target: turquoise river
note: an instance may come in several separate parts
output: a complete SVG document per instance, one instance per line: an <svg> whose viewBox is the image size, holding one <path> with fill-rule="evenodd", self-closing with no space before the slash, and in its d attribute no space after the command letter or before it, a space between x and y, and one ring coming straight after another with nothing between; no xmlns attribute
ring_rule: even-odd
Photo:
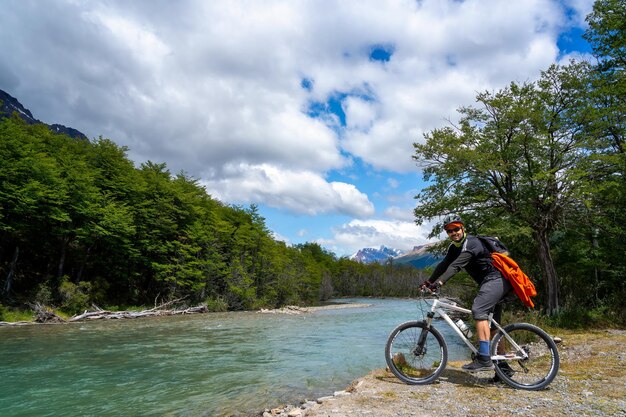
<svg viewBox="0 0 626 417"><path fill-rule="evenodd" d="M367 303L368 307L332 309L297 315L244 312L215 313L126 320L107 320L59 325L39 325L0 327L0 416L241 416L256 415L265 408L331 394L372 370L385 367L384 348L388 334L398 323L422 317L415 300L382 299L347 299L341 303ZM468 357L467 349L454 338L447 336L451 360ZM447 326L438 325L445 335L452 332Z"/></svg>

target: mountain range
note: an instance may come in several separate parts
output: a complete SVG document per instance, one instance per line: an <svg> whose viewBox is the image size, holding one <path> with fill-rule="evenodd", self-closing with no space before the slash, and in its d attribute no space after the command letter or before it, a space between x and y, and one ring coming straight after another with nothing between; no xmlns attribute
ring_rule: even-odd
<svg viewBox="0 0 626 417"><path fill-rule="evenodd" d="M358 262L369 264L370 263L385 263L388 259L397 257L404 253L404 251L397 249L389 248L385 246L381 246L378 248L374 248L370 247L361 249L349 257L349 259L354 260Z"/></svg>
<svg viewBox="0 0 626 417"><path fill-rule="evenodd" d="M61 134L65 134L73 138L86 140L88 139L86 135L76 129L59 124L52 124L50 125L42 122L34 118L31 112L27 109L15 98L3 90L0 90L0 119L11 117L14 113L28 124L35 124L40 123L45 125L53 132Z"/></svg>
<svg viewBox="0 0 626 417"><path fill-rule="evenodd" d="M378 248L365 248L361 249L348 258L363 263L385 263L391 260L396 265L409 265L419 269L423 269L434 265L442 259L442 257L429 252L429 249L438 242L415 246L412 250L405 251L381 246Z"/></svg>

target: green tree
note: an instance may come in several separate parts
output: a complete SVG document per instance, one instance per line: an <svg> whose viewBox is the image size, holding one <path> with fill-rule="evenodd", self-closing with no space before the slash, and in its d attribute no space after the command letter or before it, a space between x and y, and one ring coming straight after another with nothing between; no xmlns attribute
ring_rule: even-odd
<svg viewBox="0 0 626 417"><path fill-rule="evenodd" d="M626 3L618 0L599 0L594 3L593 12L586 18L589 25L584 37L590 42L597 60L592 72L592 91L589 98L589 104L592 114L592 122L588 129L588 134L596 139L594 185L588 192L589 196L585 208L576 219L577 224L586 225L591 232L587 238L588 244L580 253L579 259L584 261L582 268L592 269L589 275L592 279L578 285L578 289L587 288L589 293L594 295L596 305L609 298L614 300L614 305L618 305L626 292L625 280L626 272L626 253L622 243L626 238L626 232L623 226L623 210L626 205L626 156L625 152L626 118ZM569 262L571 268L574 262Z"/></svg>
<svg viewBox="0 0 626 417"><path fill-rule="evenodd" d="M621 0L596 0L594 4L592 13L587 16L586 20L589 24L589 28L584 35L585 39L591 44L595 54L599 61L601 71L623 71L626 67L626 4Z"/></svg>
<svg viewBox="0 0 626 417"><path fill-rule="evenodd" d="M310 304L334 295L407 295L415 285L410 274L388 265L363 265L334 255L314 242L291 246L275 241L256 205L245 208L226 205L210 197L198 181L183 173L172 175L164 163L146 162L137 169L126 155L128 149L102 137L92 141L78 140L51 132L45 125L28 125L17 117L0 120L0 225L0 289L3 304L18 304L36 300L61 306L67 313L76 313L94 303L104 306L153 303L158 300L181 298L193 303L205 301L220 308L243 309L290 304Z"/></svg>
<svg viewBox="0 0 626 417"><path fill-rule="evenodd" d="M22 271L20 276L24 281L18 291L35 285L47 271L43 271L36 266L39 259L52 265L58 258L54 261L48 257L58 249L56 239L58 235L56 225L67 224L70 219L65 203L67 199L67 186L56 158L47 148L52 135L48 129L41 125L29 126L16 116L0 122L0 158L3 162L0 166L0 261L9 258L11 263L2 265L4 278L3 291L4 297L9 297L18 276L18 270Z"/></svg>
<svg viewBox="0 0 626 417"><path fill-rule="evenodd" d="M465 107L460 109L461 118L459 126L436 129L425 135L425 143L415 143L415 159L424 169L424 178L432 183L417 195L418 205L414 211L417 224L453 211L464 213L470 225L478 226L506 219L507 223L530 230L535 243L537 260L542 269L546 291L545 306L549 314L556 312L560 306L558 278L550 249L550 236L568 211L580 203L579 197L588 177L586 170L589 166L589 143L581 128L583 121L588 66L583 63L563 67L555 66L544 72L537 83L513 84L495 93L486 92L478 95L476 100L482 107ZM432 233L437 234L440 230L440 225Z"/></svg>
<svg viewBox="0 0 626 417"><path fill-rule="evenodd" d="M592 133L600 140L604 141L603 147L606 152L620 155L624 154L624 141L626 130L626 2L619 0L597 0L594 4L593 11L586 19L590 26L584 36L590 42L597 60L597 64L594 69L593 76L593 93L590 97L590 103L595 111L593 115ZM619 161L623 163L623 158Z"/></svg>

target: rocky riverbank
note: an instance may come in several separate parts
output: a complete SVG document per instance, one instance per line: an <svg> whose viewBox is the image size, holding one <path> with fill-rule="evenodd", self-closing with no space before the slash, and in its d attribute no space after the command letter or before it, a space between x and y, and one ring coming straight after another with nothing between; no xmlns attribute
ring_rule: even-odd
<svg viewBox="0 0 626 417"><path fill-rule="evenodd" d="M330 304L322 306L300 307L301 306L289 305L281 308L275 309L262 309L257 312L267 314L291 314L289 315L308 313L325 310L329 310L351 308L361 308L371 306L371 304L355 303L346 303L342 304Z"/></svg>
<svg viewBox="0 0 626 417"><path fill-rule="evenodd" d="M559 346L561 365L559 374L547 389L540 391L528 391L514 390L503 384L489 383L490 374L474 376L460 370L461 363L451 363L436 383L422 386L411 386L402 383L386 370L376 370L354 382L346 389L313 401L304 401L299 405L288 405L265 410L258 414L264 417L323 417L476 416L626 416L626 330L609 330L589 332L558 332L563 341Z"/></svg>

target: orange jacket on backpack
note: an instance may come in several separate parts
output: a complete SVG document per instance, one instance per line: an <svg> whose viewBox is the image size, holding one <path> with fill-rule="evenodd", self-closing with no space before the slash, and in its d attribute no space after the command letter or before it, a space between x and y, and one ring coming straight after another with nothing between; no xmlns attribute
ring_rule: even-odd
<svg viewBox="0 0 626 417"><path fill-rule="evenodd" d="M534 285L514 260L502 253L492 252L493 264L511 284L515 293L526 306L530 307L534 307L534 302L529 298L538 295Z"/></svg>

